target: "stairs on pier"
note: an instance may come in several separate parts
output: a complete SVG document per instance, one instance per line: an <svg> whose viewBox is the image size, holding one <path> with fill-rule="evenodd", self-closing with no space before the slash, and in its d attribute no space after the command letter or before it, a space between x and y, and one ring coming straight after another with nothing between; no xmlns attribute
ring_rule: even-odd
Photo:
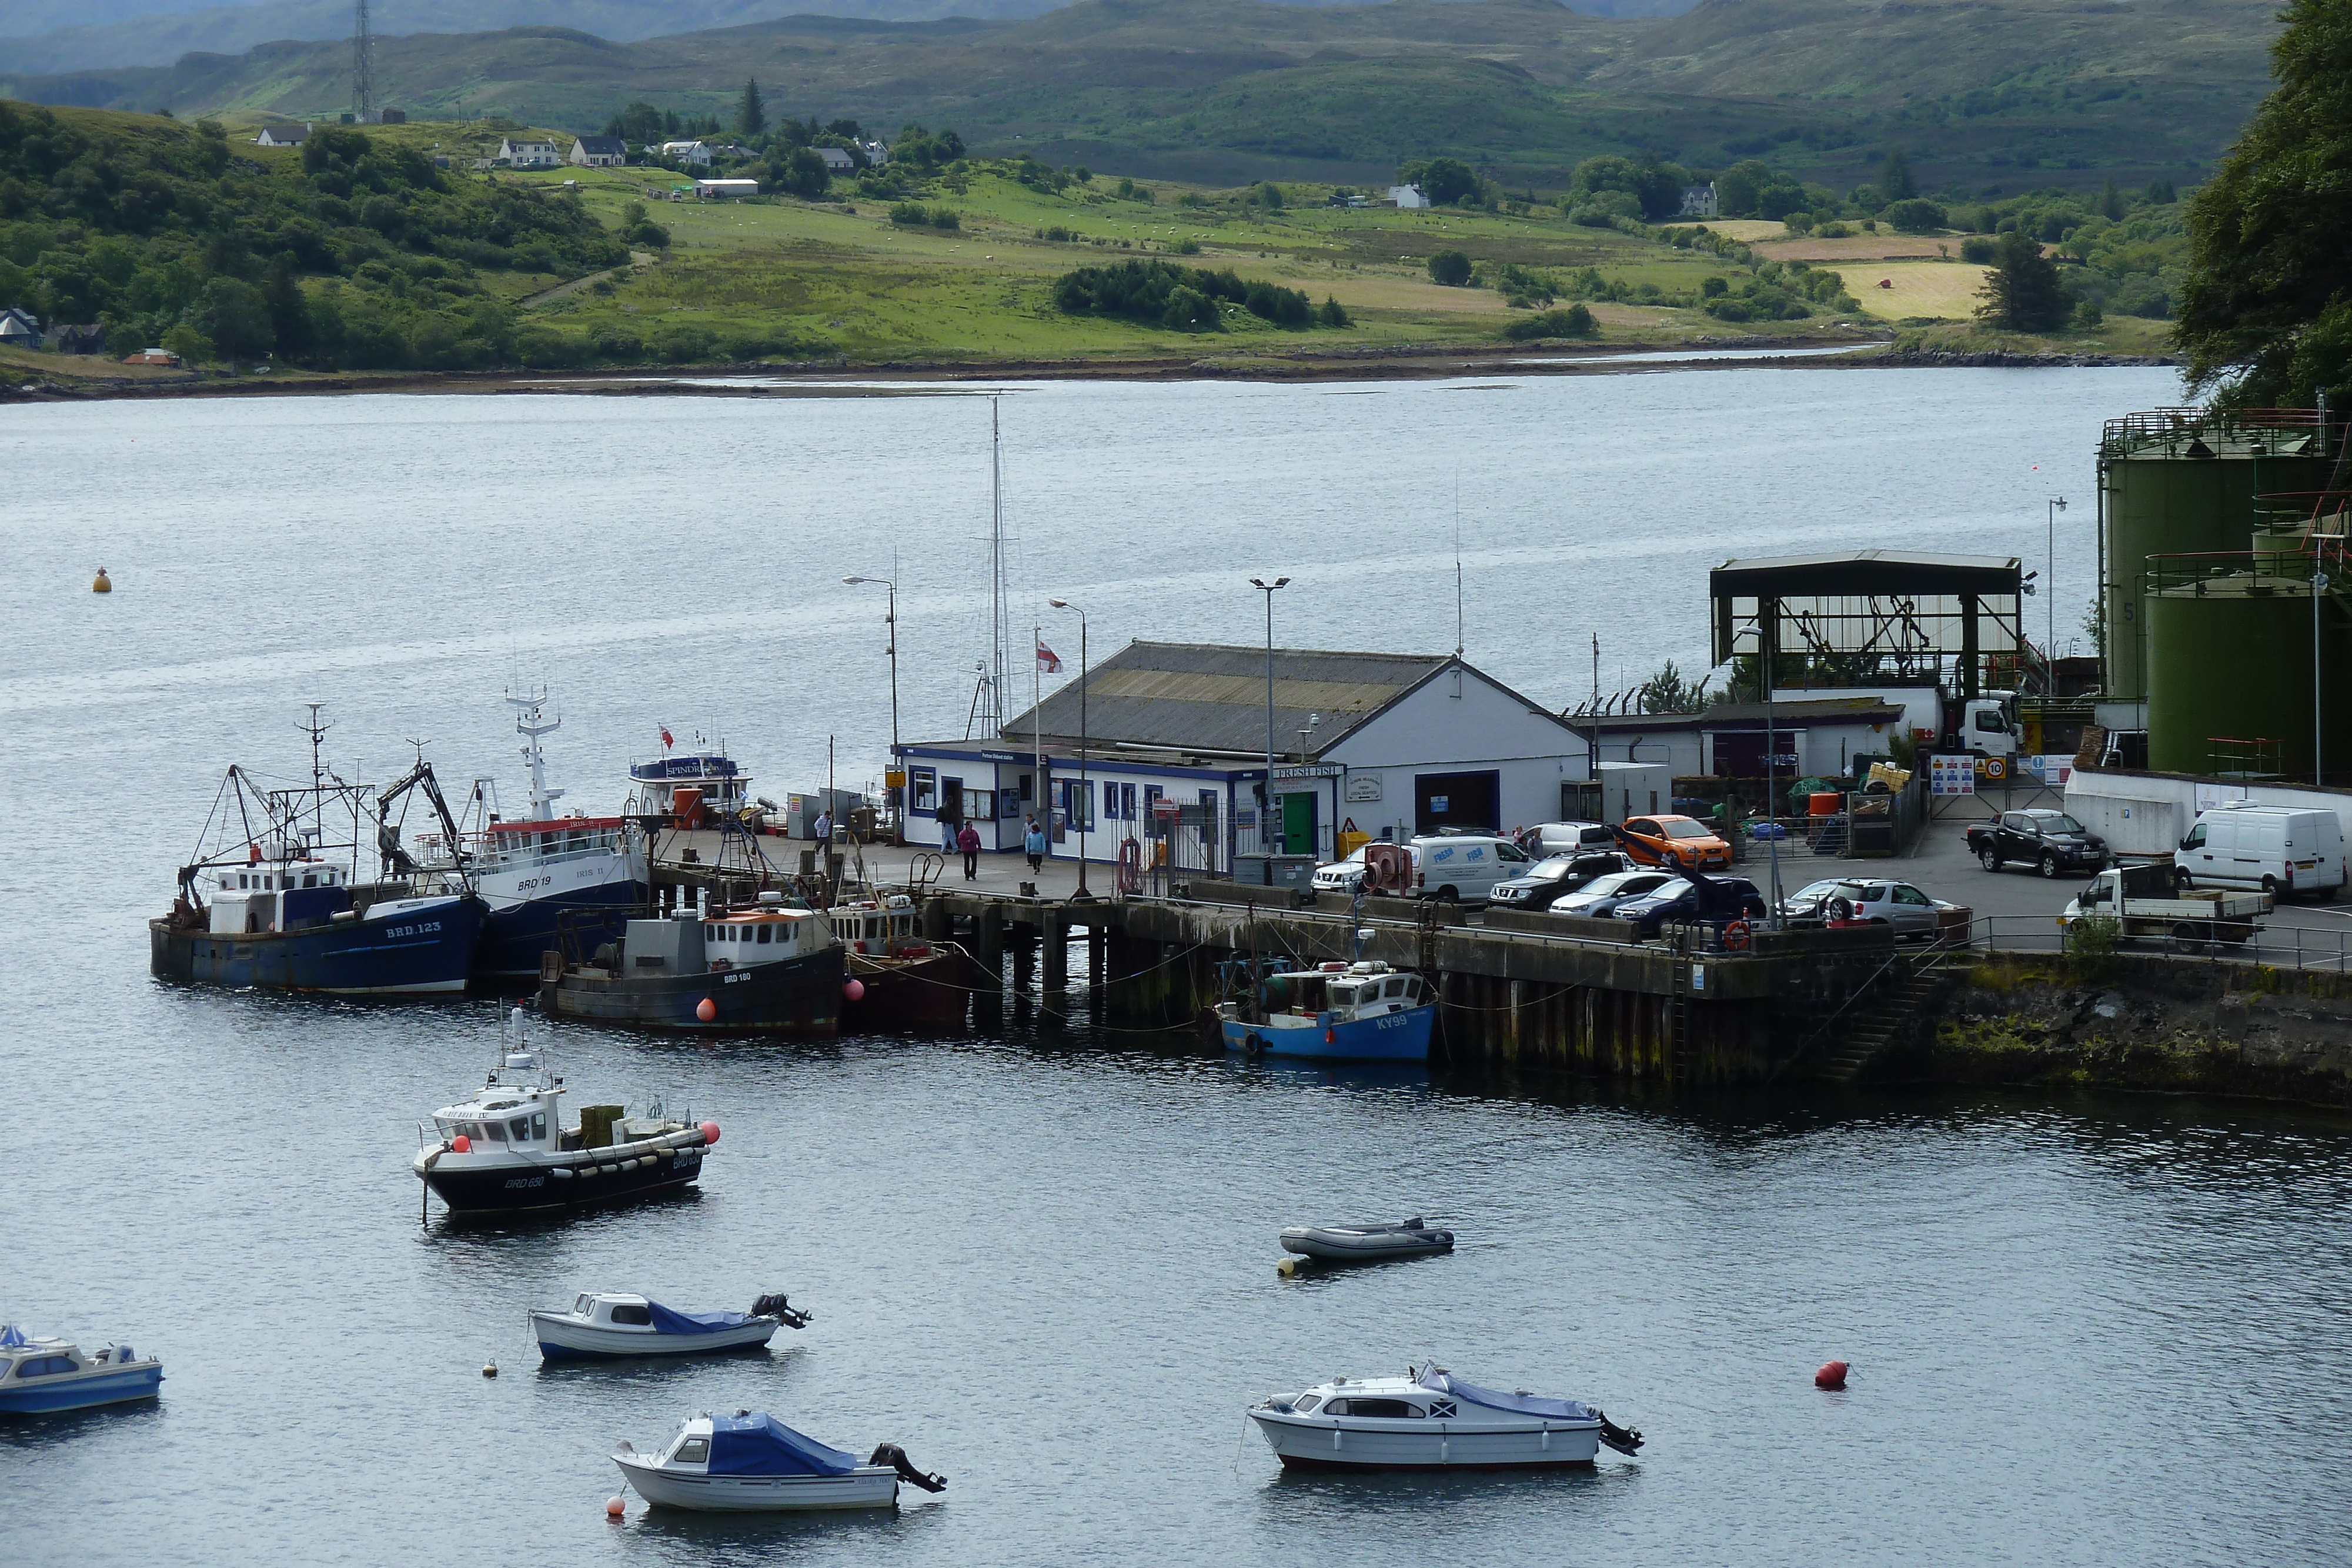
<svg viewBox="0 0 2352 1568"><path fill-rule="evenodd" d="M1938 1003L1958 979L1939 958L1929 958L1916 965L1874 1004L1858 1015L1826 1043L1817 1077L1834 1082L1850 1083L1881 1051L1915 1032L1924 1014Z"/></svg>

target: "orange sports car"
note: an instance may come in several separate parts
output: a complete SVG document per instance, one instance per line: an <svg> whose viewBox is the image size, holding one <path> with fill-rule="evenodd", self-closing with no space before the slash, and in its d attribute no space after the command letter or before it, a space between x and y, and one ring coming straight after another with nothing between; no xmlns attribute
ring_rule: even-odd
<svg viewBox="0 0 2352 1568"><path fill-rule="evenodd" d="M1621 843L1637 862L1679 869L1727 867L1731 862L1730 846L1704 824L1687 816L1668 815L1628 819L1618 830Z"/></svg>

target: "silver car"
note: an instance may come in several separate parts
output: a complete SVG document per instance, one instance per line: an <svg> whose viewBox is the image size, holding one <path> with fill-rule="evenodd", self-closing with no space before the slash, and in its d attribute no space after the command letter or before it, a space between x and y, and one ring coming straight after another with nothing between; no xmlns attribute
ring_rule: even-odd
<svg viewBox="0 0 2352 1568"><path fill-rule="evenodd" d="M1936 900L1911 883L1884 879L1860 878L1810 884L1783 903L1784 916L1798 924L1824 924L1833 919L1859 921L1890 926L1898 940L1933 940L1943 928L1946 913L1959 907Z"/></svg>
<svg viewBox="0 0 2352 1568"><path fill-rule="evenodd" d="M1599 878L1578 892L1556 901L1551 907L1554 914L1590 915L1598 912L1596 907L1617 900L1646 894L1676 879L1671 872L1647 869L1617 873Z"/></svg>

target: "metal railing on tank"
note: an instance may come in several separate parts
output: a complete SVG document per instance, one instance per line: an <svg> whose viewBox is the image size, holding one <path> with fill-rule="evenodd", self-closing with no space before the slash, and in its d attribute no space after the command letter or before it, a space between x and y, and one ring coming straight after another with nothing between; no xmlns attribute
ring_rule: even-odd
<svg viewBox="0 0 2352 1568"><path fill-rule="evenodd" d="M2158 447L2169 447L2175 456L2210 456L2225 446L2248 455L2329 455L2327 436L2335 422L2319 409L2254 409L2223 412L2194 407L2142 411L2105 421L2098 455L2103 460L2122 457Z"/></svg>

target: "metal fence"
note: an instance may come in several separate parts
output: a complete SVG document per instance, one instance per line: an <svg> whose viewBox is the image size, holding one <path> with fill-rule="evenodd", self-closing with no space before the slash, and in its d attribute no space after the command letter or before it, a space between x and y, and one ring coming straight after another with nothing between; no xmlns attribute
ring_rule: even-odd
<svg viewBox="0 0 2352 1568"><path fill-rule="evenodd" d="M2272 925L2257 927L2244 942L2179 938L2126 938L2119 941L2116 951L2125 954L2167 954L2220 964L2248 965L2352 974L2352 927L2327 929ZM1977 916L1963 936L1956 931L1948 942L1950 950L1997 953L2048 954L2065 950L2064 932L2052 916Z"/></svg>

